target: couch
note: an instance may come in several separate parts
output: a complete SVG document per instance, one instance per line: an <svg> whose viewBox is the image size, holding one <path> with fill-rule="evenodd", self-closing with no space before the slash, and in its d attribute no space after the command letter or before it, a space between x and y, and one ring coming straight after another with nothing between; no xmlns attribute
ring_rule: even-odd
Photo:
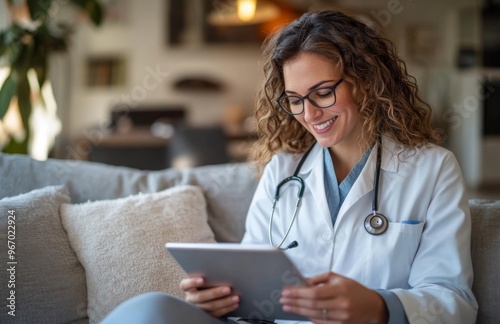
<svg viewBox="0 0 500 324"><path fill-rule="evenodd" d="M179 170L144 171L83 161L51 160L41 162L22 155L0 154L0 237L2 248L0 260L7 270L1 273L1 289L2 309L0 316L0 323L95 323L122 301L142 292L159 290L182 296L177 283L184 275L165 250L163 244L168 241L237 242L242 238L246 213L257 183L255 174L249 164L244 163L215 165ZM475 274L473 289L480 306L477 323L500 323L500 200L487 200L471 199L472 225L472 252Z"/></svg>

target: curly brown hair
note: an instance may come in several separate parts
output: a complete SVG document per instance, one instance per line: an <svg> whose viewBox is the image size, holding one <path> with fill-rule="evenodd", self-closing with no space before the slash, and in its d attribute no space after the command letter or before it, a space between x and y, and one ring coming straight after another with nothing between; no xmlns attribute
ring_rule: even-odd
<svg viewBox="0 0 500 324"><path fill-rule="evenodd" d="M283 64L304 52L318 54L326 58L340 70L343 79L352 85L352 94L363 122L361 144L366 147L375 141L376 136L380 134L388 136L406 148L417 148L429 143L438 144L441 140L440 136L431 126L431 107L419 97L415 78L409 75L405 64L398 56L394 45L386 38L378 34L366 24L342 12L329 10L307 13L266 38L263 47L265 81L258 93L257 105L255 113L259 137L252 150L251 158L261 169L276 152L301 153L311 146L315 139L296 119L279 108L275 100L284 90Z"/></svg>

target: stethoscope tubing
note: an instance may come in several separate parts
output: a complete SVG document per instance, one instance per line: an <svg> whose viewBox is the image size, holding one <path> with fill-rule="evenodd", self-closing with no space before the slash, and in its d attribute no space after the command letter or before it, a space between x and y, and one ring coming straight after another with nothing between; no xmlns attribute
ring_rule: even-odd
<svg viewBox="0 0 500 324"><path fill-rule="evenodd" d="M388 227L389 223L386 217L382 214L378 212L378 197L379 183L381 164L381 152L382 148L381 141L380 137L377 137L377 157L375 173L374 178L374 193L372 203L372 213L365 218L364 225L365 230L370 234L375 235L380 235L386 232Z"/></svg>
<svg viewBox="0 0 500 324"><path fill-rule="evenodd" d="M379 183L381 164L381 158L382 154L381 151L382 149L381 140L379 136L377 139L377 156L373 188L374 186L374 194L372 202L372 211L374 215L377 214L378 208L378 197Z"/></svg>
<svg viewBox="0 0 500 324"><path fill-rule="evenodd" d="M286 248L281 248L286 239L287 238L292 227L298 214L298 211L300 207L302 197L300 195L297 200L296 205L292 219L281 241L276 247L276 248L286 250ZM273 205L272 212L269 224L269 240L272 246L274 246L272 235L272 233L273 227L272 229L273 220L275 209L275 207L277 200L273 200Z"/></svg>
<svg viewBox="0 0 500 324"><path fill-rule="evenodd" d="M280 190L282 186L291 181L297 181L299 184L299 189L297 195L297 200L292 219L287 229L283 238L280 243L276 247L279 249L286 250L288 248L283 248L281 247L287 238L294 223L298 214L305 188L304 180L297 175L300 170L307 157L314 147L315 144L313 144L304 155L297 166L292 176L286 178L279 183L276 188L274 197L273 202L272 211L269 223L269 241L273 247L274 245L272 235L272 229L274 216L276 205L279 199L280 194Z"/></svg>
<svg viewBox="0 0 500 324"><path fill-rule="evenodd" d="M290 233L292 227L296 220L301 203L302 198L305 190L305 185L304 181L298 174L303 164L314 147L316 143L314 143L304 155L297 166L293 175L282 180L277 186L273 200L272 211L269 223L269 241L271 245L283 250L290 248L281 248ZM291 181L297 181L299 184L299 189L297 193L297 200L292 219L280 243L276 246L274 245L272 236L273 222L277 201L278 202L282 186ZM377 136L377 150L376 165L373 184L374 190L372 205L372 212L365 218L364 227L367 232L372 235L380 235L386 232L389 223L386 217L382 214L378 212L378 197L382 152L382 145L380 136Z"/></svg>

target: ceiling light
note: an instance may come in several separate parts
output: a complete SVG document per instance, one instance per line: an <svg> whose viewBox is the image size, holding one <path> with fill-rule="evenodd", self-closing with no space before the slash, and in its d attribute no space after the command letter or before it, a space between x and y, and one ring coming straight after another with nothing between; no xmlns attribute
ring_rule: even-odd
<svg viewBox="0 0 500 324"><path fill-rule="evenodd" d="M246 22L250 21L254 18L256 11L256 1L258 0L237 0L237 14L239 19Z"/></svg>
<svg viewBox="0 0 500 324"><path fill-rule="evenodd" d="M211 25L220 26L235 26L257 24L268 22L278 18L280 15L280 10L278 6L271 2L260 0L261 1L253 0L237 0L234 7L229 8L222 10L213 10L208 17L208 21Z"/></svg>

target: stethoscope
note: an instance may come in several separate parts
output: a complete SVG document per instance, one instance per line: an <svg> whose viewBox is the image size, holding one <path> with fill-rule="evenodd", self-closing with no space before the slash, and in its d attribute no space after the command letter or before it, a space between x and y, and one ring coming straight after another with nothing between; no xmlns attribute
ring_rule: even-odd
<svg viewBox="0 0 500 324"><path fill-rule="evenodd" d="M294 241L284 248L281 247L285 241L296 219L305 188L304 181L298 174L303 164L312 150L315 144L313 144L304 155L299 162L292 176L286 178L279 183L276 188L273 200L272 212L269 223L269 241L271 245L282 250L290 249L298 246L298 242ZM273 221L276 205L280 195L280 190L282 186L291 181L296 181L299 185L299 189L297 193L297 200L292 219L280 243L276 247L273 242L272 231ZM377 142L377 149L376 168L374 176L374 187L372 203L372 212L365 218L364 227L367 232L372 235L380 235L386 232L388 225L388 220L384 215L378 212L378 197L379 181L381 165L381 141L379 136Z"/></svg>

